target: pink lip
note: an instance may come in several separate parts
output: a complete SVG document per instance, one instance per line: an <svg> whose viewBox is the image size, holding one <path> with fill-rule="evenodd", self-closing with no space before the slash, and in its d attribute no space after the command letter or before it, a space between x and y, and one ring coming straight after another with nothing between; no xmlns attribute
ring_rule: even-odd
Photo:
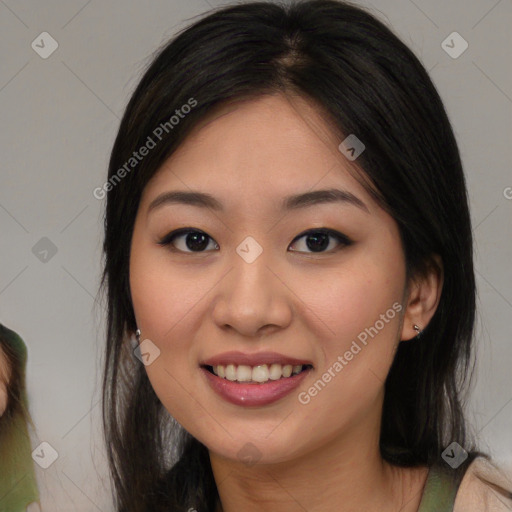
<svg viewBox="0 0 512 512"><path fill-rule="evenodd" d="M262 364L267 364L269 365L275 363L283 365L289 364L294 365L312 365L310 361L293 358L274 352L262 352L250 354L234 351L223 353L208 359L200 363L201 366L208 366L227 365L229 364L254 366Z"/></svg>
<svg viewBox="0 0 512 512"><path fill-rule="evenodd" d="M311 370L311 368L307 369L296 375L274 381L270 380L265 383L257 384L240 383L221 378L213 374L204 368L200 368L207 381L213 390L220 396L232 404L246 406L263 406L274 402L284 397L297 388Z"/></svg>

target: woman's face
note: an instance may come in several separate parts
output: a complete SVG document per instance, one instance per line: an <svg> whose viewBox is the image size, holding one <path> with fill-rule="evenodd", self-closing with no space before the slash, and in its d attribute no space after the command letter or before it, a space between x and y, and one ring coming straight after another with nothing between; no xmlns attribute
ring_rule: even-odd
<svg viewBox="0 0 512 512"><path fill-rule="evenodd" d="M294 108L282 95L274 95L233 106L195 130L150 181L143 192L134 227L130 260L130 286L137 323L141 331L147 373L153 388L169 413L189 432L213 452L225 458L269 462L289 461L327 444L378 434L384 383L401 335L401 320L404 311L405 263L397 224L370 196L347 170L351 164L338 149L339 142L324 135L329 132L319 116L304 100L296 100ZM163 194L176 191L210 194L220 206L216 208L161 199ZM288 197L329 189L341 190L340 199L329 202L304 201L286 209ZM224 374L237 381L213 375L203 364L224 363ZM184 228L193 232L179 234L167 245L159 244L170 232ZM305 371L287 378L286 362ZM243 383L244 379L268 381L264 383Z"/></svg>

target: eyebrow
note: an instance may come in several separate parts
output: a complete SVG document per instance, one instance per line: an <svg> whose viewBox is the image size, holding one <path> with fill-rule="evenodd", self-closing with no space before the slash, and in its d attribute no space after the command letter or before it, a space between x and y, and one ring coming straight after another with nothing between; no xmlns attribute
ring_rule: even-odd
<svg viewBox="0 0 512 512"><path fill-rule="evenodd" d="M281 210L290 211L309 207L320 204L337 203L341 202L355 206L369 213L369 210L365 203L352 193L345 190L336 189L317 190L286 197L281 204ZM210 208L216 211L223 212L224 208L221 202L210 194L201 192L179 191L169 191L160 195L149 204L148 213L162 206L170 204L182 204L205 208Z"/></svg>

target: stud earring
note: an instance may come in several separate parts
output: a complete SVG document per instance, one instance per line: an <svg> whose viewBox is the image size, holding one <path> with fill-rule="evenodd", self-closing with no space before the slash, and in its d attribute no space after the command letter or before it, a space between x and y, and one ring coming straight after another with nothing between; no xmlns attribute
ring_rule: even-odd
<svg viewBox="0 0 512 512"><path fill-rule="evenodd" d="M414 324L413 327L413 329L417 332L416 339L420 338L422 331L418 325Z"/></svg>
<svg viewBox="0 0 512 512"><path fill-rule="evenodd" d="M141 331L140 329L137 329L135 333L136 338L138 346L139 344L140 346L140 341Z"/></svg>

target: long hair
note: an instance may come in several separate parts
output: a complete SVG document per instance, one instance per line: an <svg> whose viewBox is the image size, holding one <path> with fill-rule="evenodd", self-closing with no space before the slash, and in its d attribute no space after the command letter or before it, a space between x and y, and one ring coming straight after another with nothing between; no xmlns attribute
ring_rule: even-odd
<svg viewBox="0 0 512 512"><path fill-rule="evenodd" d="M108 315L103 384L103 422L118 511L127 512L147 510L186 510L192 502L199 512L213 511L218 496L206 447L183 430L164 409L151 386L143 366L133 356L129 336L137 329L129 287L129 258L132 233L142 191L149 180L198 123L215 109L229 102L277 93L299 95L314 103L340 140L353 132L367 147L357 160L361 182L398 224L406 262L407 277L419 274L436 265L432 255L439 254L445 273L439 306L419 340L400 344L385 384L380 448L383 459L398 466L434 465L447 445L455 441L471 453L474 447L468 438L463 412L464 394L470 381L475 310L475 283L472 254L472 235L465 180L457 144L444 106L430 78L416 56L391 30L364 9L346 2L331 0L305 0L283 5L263 1L215 9L183 30L157 52L144 73L125 110L111 154L107 182L94 193L99 198L106 198L103 272L101 286L106 289ZM132 154L151 140L155 146L139 161ZM176 118L176 108L187 114Z"/></svg>

